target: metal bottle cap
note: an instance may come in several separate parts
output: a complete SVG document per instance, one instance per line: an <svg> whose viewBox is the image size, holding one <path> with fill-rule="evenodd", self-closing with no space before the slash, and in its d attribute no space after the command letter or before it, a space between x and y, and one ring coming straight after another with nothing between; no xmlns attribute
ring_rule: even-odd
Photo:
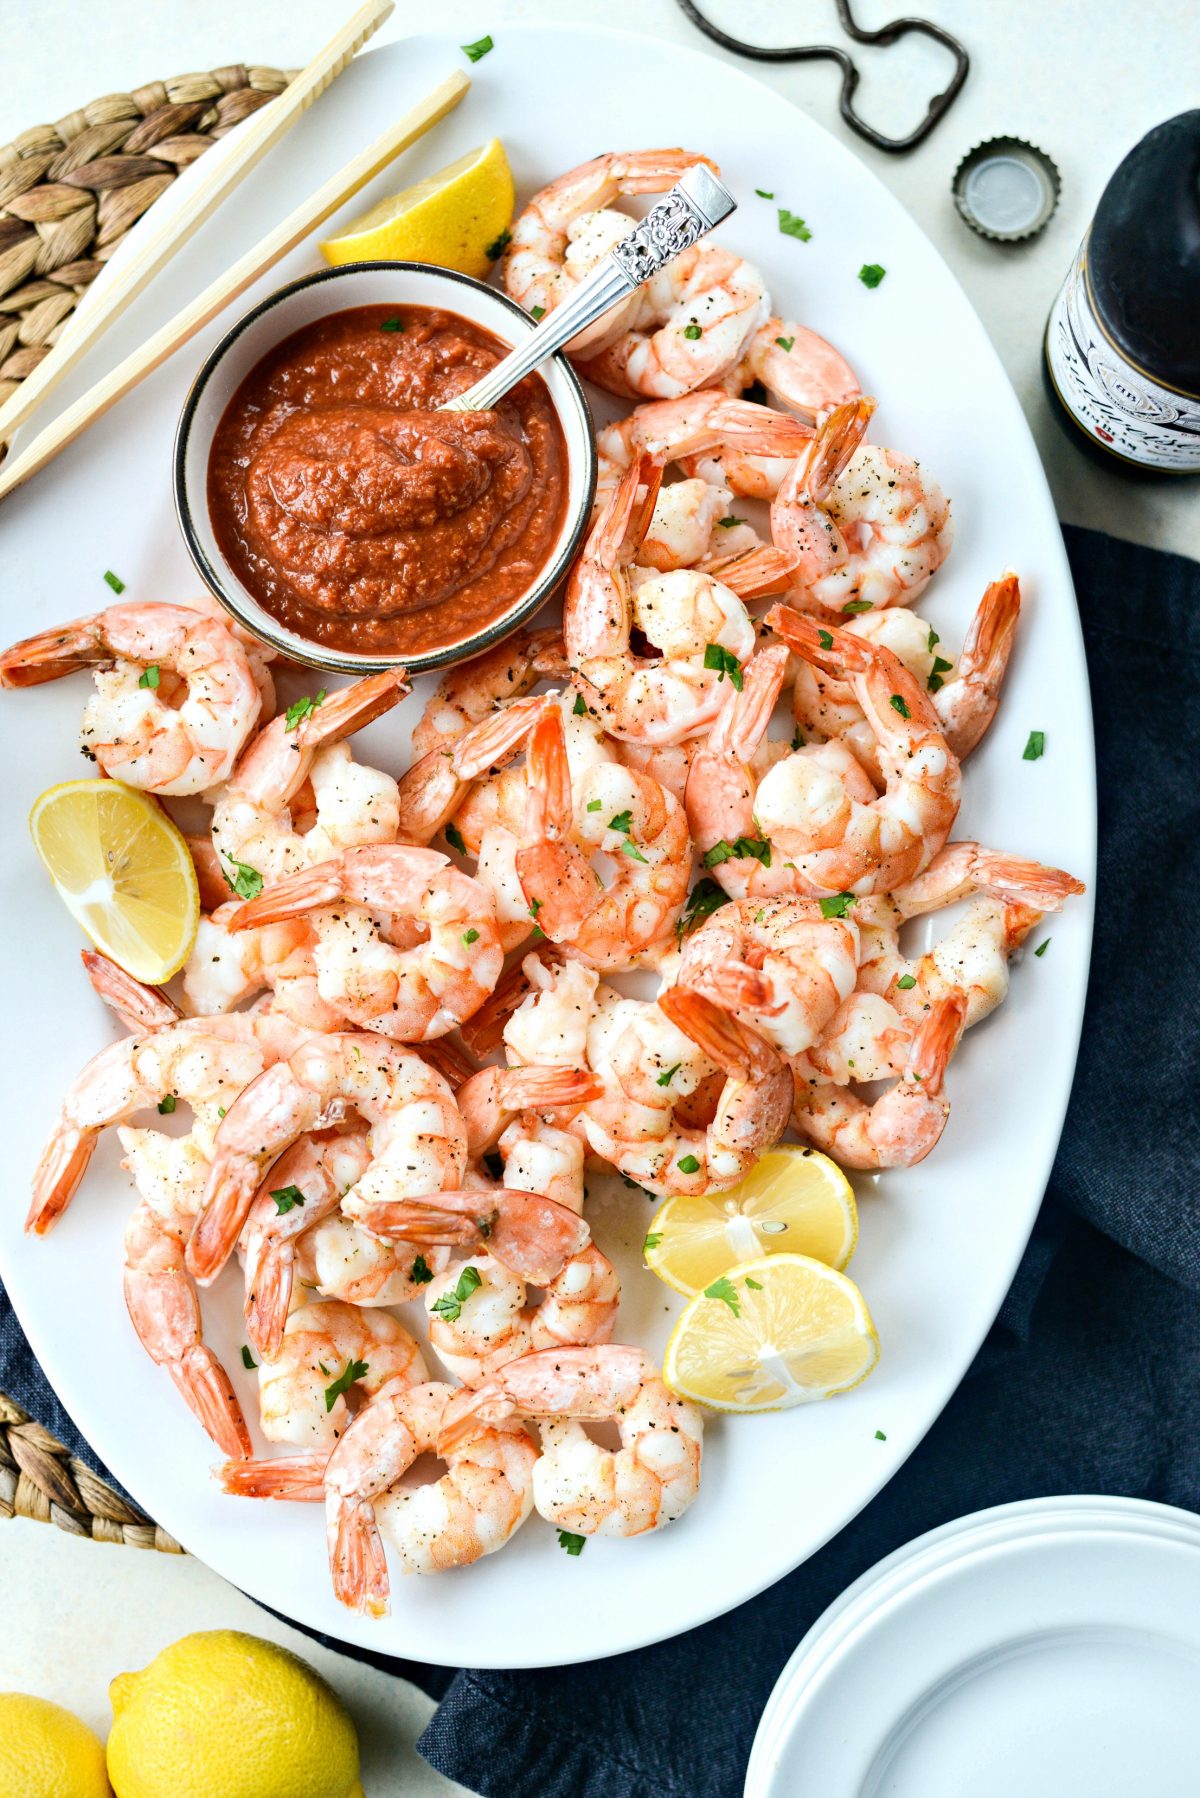
<svg viewBox="0 0 1200 1798"><path fill-rule="evenodd" d="M979 234L997 242L1020 242L1040 232L1056 210L1061 186L1058 168L1045 152L1019 138L1006 136L983 141L968 153L957 166L951 187L957 210L968 225Z"/></svg>

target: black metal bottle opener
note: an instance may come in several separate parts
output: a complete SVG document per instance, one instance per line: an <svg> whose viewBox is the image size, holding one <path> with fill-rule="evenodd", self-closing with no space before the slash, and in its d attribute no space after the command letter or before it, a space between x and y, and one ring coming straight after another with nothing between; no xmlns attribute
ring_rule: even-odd
<svg viewBox="0 0 1200 1798"><path fill-rule="evenodd" d="M677 0L684 14L709 38L737 54L767 63L824 59L835 61L843 71L839 105L842 118L854 131L881 150L900 154L920 144L946 113L965 82L970 66L967 49L945 29L930 21L914 17L901 17L871 31L856 26L848 0L836 0L839 23L854 42L888 47L910 32L921 33L946 47L954 57L955 69L946 88L931 98L924 118L909 136L894 139L881 133L859 116L852 103L861 76L848 51L833 45L804 45L773 48L750 44L721 30L700 12L693 0Z"/></svg>

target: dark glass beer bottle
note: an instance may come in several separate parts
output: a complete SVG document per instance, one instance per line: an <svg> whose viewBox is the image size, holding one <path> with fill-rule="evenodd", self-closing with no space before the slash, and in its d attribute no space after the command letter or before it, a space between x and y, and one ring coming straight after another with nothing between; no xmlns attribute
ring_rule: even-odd
<svg viewBox="0 0 1200 1798"><path fill-rule="evenodd" d="M1110 466L1145 473L1200 473L1200 112L1199 108L1170 119L1147 134L1122 161L1106 187L1089 230L1051 310L1044 343L1045 371L1056 411L1066 412L1070 434Z"/></svg>

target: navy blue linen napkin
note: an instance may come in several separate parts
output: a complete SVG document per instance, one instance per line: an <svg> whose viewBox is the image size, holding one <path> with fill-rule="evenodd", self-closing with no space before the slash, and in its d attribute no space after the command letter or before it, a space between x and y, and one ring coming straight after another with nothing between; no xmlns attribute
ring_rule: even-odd
<svg viewBox="0 0 1200 1798"><path fill-rule="evenodd" d="M1027 1497L1072 1492L1126 1493L1200 1510L1200 1463L1193 1424L1200 1404L1200 1158L1196 1121L1200 916L1196 851L1200 784L1200 564L1067 526L1065 533L1083 618L1098 742L1100 841L1096 935L1082 1048L1064 1135L1037 1227L999 1318L966 1379L929 1435L881 1495L819 1554L757 1599L698 1630L648 1649L575 1667L514 1673L438 1669L366 1655L442 1699L419 1747L434 1766L487 1798L736 1798L759 1717L784 1662L814 1619L859 1573L915 1535L974 1509ZM96 1461L45 1382L0 1292L0 1385L95 1465Z"/></svg>

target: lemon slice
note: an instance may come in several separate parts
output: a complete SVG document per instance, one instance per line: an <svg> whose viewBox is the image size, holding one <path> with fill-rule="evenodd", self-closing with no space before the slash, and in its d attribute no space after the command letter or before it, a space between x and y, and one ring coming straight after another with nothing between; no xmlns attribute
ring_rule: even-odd
<svg viewBox="0 0 1200 1798"><path fill-rule="evenodd" d="M478 278L485 276L502 247L514 210L514 186L503 144L495 137L433 175L380 202L350 222L343 231L319 245L327 261L336 264L374 260L414 260L436 264Z"/></svg>
<svg viewBox="0 0 1200 1798"><path fill-rule="evenodd" d="M664 1282L687 1297L699 1292L740 1261L782 1253L806 1255L841 1271L850 1260L858 1241L858 1219L853 1191L843 1171L821 1152L790 1143L768 1151L740 1183L727 1192L669 1197L651 1220L644 1247L645 1264Z"/></svg>
<svg viewBox="0 0 1200 1798"><path fill-rule="evenodd" d="M36 849L69 911L97 947L137 979L154 985L165 981L184 964L194 943L199 919L199 897L194 861L180 832L152 798L115 781L79 779L51 787L36 800L30 815L30 827Z"/></svg>
<svg viewBox="0 0 1200 1798"><path fill-rule="evenodd" d="M746 1413L782 1409L842 1393L866 1378L878 1361L880 1342L860 1290L843 1274L809 1257L783 1253L737 1264L689 1302L678 1321L668 1343L662 1376L678 1394L719 1410Z"/></svg>

